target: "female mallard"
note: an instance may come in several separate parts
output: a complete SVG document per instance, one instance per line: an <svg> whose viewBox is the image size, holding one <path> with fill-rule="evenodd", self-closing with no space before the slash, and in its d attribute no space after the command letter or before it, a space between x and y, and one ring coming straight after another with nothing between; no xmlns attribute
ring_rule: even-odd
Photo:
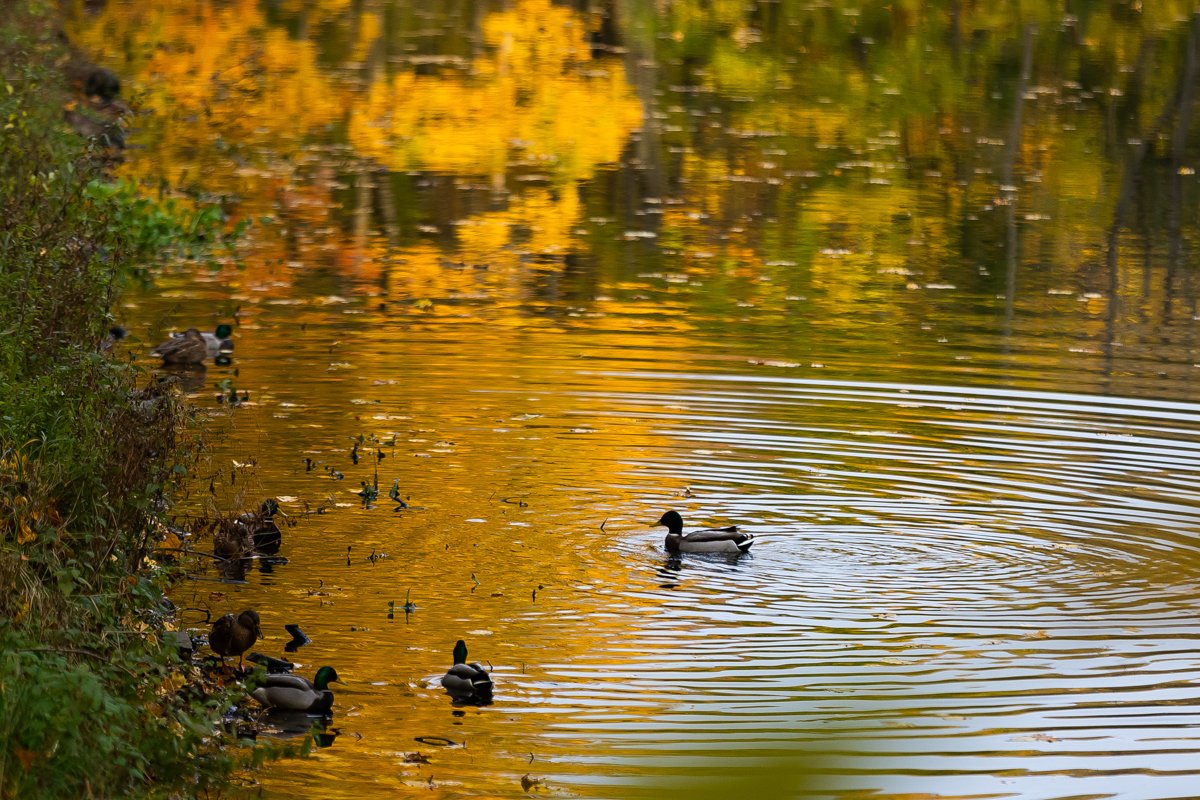
<svg viewBox="0 0 1200 800"><path fill-rule="evenodd" d="M715 553L719 552L740 553L747 552L753 543L754 536L740 532L736 526L717 529L707 529L694 531L684 535L682 516L674 511L668 511L651 527L666 526L669 531L665 541L666 549L672 552L695 553Z"/></svg>
<svg viewBox="0 0 1200 800"><path fill-rule="evenodd" d="M255 542L252 530L238 520L231 520L227 518L222 518L213 532L213 544L214 554L223 558L239 558L251 554L255 548Z"/></svg>
<svg viewBox="0 0 1200 800"><path fill-rule="evenodd" d="M237 655L239 659L239 669L242 665L242 655L253 646L256 641L262 637L259 615L254 610L244 610L236 619L232 614L226 614L215 622L209 636L209 643L212 650L220 656L224 668L224 657Z"/></svg>
<svg viewBox="0 0 1200 800"><path fill-rule="evenodd" d="M232 327L228 324L223 323L217 326L214 333L203 332L201 335L206 344L206 357L215 358L219 355L233 353L234 346L230 337L232 333Z"/></svg>
<svg viewBox="0 0 1200 800"><path fill-rule="evenodd" d="M453 652L454 664L442 679L441 684L455 701L472 703L478 705L486 705L492 702L493 683L489 675L478 662L466 663L468 652L464 640L458 640Z"/></svg>
<svg viewBox="0 0 1200 800"><path fill-rule="evenodd" d="M166 364L200 364L207 356L207 345L199 330L193 327L188 329L183 335L170 338L150 351L150 355L160 357Z"/></svg>
<svg viewBox="0 0 1200 800"><path fill-rule="evenodd" d="M310 681L302 676L282 674L269 674L265 676L263 684L252 692L251 696L264 706L286 710L327 714L331 712L334 696L328 685L332 682L343 683L338 678L336 671L331 666L323 666L316 672L315 681Z"/></svg>
<svg viewBox="0 0 1200 800"><path fill-rule="evenodd" d="M275 514L280 513L278 500L272 498L265 499L257 512L245 512L234 521L234 525L238 527L243 537L248 537L253 544L253 548L268 554L277 553L281 542L281 530L273 518Z"/></svg>

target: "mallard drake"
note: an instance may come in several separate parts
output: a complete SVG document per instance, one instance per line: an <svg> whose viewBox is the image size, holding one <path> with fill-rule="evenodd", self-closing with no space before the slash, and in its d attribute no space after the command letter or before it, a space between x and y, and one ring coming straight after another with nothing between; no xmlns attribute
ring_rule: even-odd
<svg viewBox="0 0 1200 800"><path fill-rule="evenodd" d="M239 659L239 669L242 665L242 655L251 648L258 639L262 638L259 615L255 611L248 609L235 618L232 614L226 614L215 622L210 633L209 642L211 649L221 657L223 667L225 657L237 655Z"/></svg>
<svg viewBox="0 0 1200 800"><path fill-rule="evenodd" d="M477 662L466 663L468 652L464 640L458 640L453 651L454 664L442 679L441 684L455 701L486 705L492 702L493 683L488 672Z"/></svg>
<svg viewBox="0 0 1200 800"><path fill-rule="evenodd" d="M150 351L150 355L160 357L166 364L200 364L207 356L207 345L199 330L193 327L188 329L183 335L170 338Z"/></svg>
<svg viewBox="0 0 1200 800"><path fill-rule="evenodd" d="M651 527L666 526L669 532L665 540L666 549L672 552L695 553L715 553L719 552L740 553L748 552L753 543L754 537L750 534L741 533L736 526L717 529L703 529L684 534L682 516L674 510L665 512L657 523Z"/></svg>
<svg viewBox="0 0 1200 800"><path fill-rule="evenodd" d="M323 666L317 671L314 682L298 675L270 674L265 676L264 683L251 693L252 697L266 707L295 711L301 711L326 714L330 713L334 698L333 692L328 688L330 682L342 683L333 667Z"/></svg>
<svg viewBox="0 0 1200 800"><path fill-rule="evenodd" d="M214 333L203 332L201 336L205 340L208 358L215 358L219 355L233 353L234 344L230 337L232 333L232 327L228 324L223 323L217 326Z"/></svg>

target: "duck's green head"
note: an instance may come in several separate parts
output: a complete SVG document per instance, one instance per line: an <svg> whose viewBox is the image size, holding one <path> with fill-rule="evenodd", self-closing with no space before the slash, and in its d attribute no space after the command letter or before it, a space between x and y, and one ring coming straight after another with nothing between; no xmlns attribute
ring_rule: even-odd
<svg viewBox="0 0 1200 800"><path fill-rule="evenodd" d="M668 527L670 533L678 534L682 533L683 527L683 521L681 515L677 512L672 510L664 513L658 522L651 527L664 526Z"/></svg>
<svg viewBox="0 0 1200 800"><path fill-rule="evenodd" d="M465 663L468 655L468 651L464 641L460 639L456 644L453 651L454 663L455 665Z"/></svg>
<svg viewBox="0 0 1200 800"><path fill-rule="evenodd" d="M279 512L280 508L278 501L274 498L269 498L264 500L260 508L260 515L264 518L268 518L272 517Z"/></svg>
<svg viewBox="0 0 1200 800"><path fill-rule="evenodd" d="M218 325L215 331L215 336L221 340L228 339L231 335L233 331L232 326L225 323L223 323Z"/></svg>
<svg viewBox="0 0 1200 800"><path fill-rule="evenodd" d="M318 690L323 691L328 690L328 685L333 682L342 683L339 679L335 669L330 666L322 666L315 675L314 685Z"/></svg>

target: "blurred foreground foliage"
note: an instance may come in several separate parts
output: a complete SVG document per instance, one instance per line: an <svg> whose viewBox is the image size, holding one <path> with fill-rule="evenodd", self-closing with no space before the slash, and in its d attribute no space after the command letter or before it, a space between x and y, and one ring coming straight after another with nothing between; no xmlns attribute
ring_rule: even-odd
<svg viewBox="0 0 1200 800"><path fill-rule="evenodd" d="M229 240L222 214L214 209L188 209L143 198L132 185L107 183L104 169L115 154L72 132L63 122L63 109L73 105L59 67L72 56L54 30L48 5L21 1L0 8L0 325L0 587L0 798L183 796L219 793L236 767L286 751L228 747L221 716L242 689L207 681L167 643L172 622L162 588L178 574L151 559L169 490L186 475L202 443L188 433L188 413L167 384L145 383L143 370L104 355L110 308L121 286L142 264L173 254L197 253Z"/></svg>

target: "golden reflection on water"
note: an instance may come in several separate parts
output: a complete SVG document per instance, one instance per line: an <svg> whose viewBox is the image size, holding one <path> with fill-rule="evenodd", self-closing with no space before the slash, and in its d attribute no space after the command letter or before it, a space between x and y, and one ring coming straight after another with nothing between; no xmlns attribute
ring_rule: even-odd
<svg viewBox="0 0 1200 800"><path fill-rule="evenodd" d="M267 653L281 656L285 623L298 623L315 641L295 654L306 675L331 662L349 685L338 688L333 747L260 775L268 796L655 796L660 779L687 775L714 786L767 772L763 796L870 791L876 796L1187 797L1195 781L1193 726L1196 477L1195 320L1196 150L1183 79L1200 52L1189 3L1008 4L644 2L578 7L535 0L438 4L381 0L178 2L79 5L70 33L140 94L132 148L117 173L155 193L211 201L255 222L237 265L162 268L155 291L126 298L122 317L141 337L237 318L235 364L209 369L194 396L223 434L184 508L280 495L298 525L284 532L285 566L256 561L180 586L181 606L261 610ZM693 523L746 523L761 539L750 559L668 558L647 522L676 507ZM458 637L496 670L496 705L457 714L435 684ZM377 470L383 495L397 478L411 510L355 496ZM214 399L233 388L251 398L236 409ZM435 748L413 738L440 735L466 747ZM410 590L417 612L386 619Z"/></svg>

